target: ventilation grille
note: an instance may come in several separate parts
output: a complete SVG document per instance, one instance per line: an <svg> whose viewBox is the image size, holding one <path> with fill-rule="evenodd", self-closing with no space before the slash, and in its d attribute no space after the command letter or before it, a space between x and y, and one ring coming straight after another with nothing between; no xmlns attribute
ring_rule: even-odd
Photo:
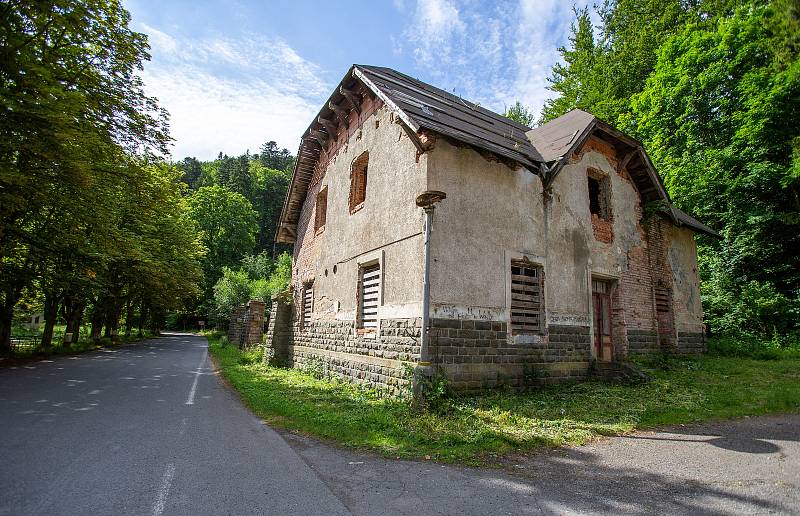
<svg viewBox="0 0 800 516"><path fill-rule="evenodd" d="M361 328L368 329L377 329L378 322L377 311L378 313L380 281L380 268L379 264L375 264L362 269L360 293L359 319L361 323Z"/></svg>
<svg viewBox="0 0 800 516"><path fill-rule="evenodd" d="M313 304L313 284L307 284L303 290L303 301L302 305L303 321L303 326L306 327L311 323L311 319Z"/></svg>
<svg viewBox="0 0 800 516"><path fill-rule="evenodd" d="M511 329L513 334L526 333L540 333L543 327L542 318L541 269L527 264L512 262L511 269Z"/></svg>
<svg viewBox="0 0 800 516"><path fill-rule="evenodd" d="M656 287L654 290L656 309L657 313L669 313L671 306L670 297L670 293L668 289L661 287Z"/></svg>

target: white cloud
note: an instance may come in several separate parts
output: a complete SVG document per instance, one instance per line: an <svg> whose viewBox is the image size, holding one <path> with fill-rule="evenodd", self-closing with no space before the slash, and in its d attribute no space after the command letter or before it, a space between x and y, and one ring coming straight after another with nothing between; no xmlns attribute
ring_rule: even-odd
<svg viewBox="0 0 800 516"><path fill-rule="evenodd" d="M295 152L300 137L330 89L319 67L303 58L283 40L248 34L235 39L222 38L194 39L171 35L145 25L141 29L150 36L152 62L146 64L143 76L148 94L158 98L160 105L170 112L170 132L175 141L172 153L174 160L193 155L201 159L215 158L220 151L233 155L249 150L254 153L266 140L273 140Z"/></svg>
<svg viewBox="0 0 800 516"><path fill-rule="evenodd" d="M417 62L430 67L440 60L446 61L453 58L453 40L464 35L465 25L453 0L418 0L412 23L405 32L405 36L415 47L413 52Z"/></svg>
<svg viewBox="0 0 800 516"><path fill-rule="evenodd" d="M518 100L538 114L547 98L553 95L546 87L551 68L561 58L556 48L567 43L570 23L573 19L572 3L559 0L507 0L495 2L490 8L470 0L419 0L410 24L403 33L407 43L411 45L416 62L439 86L481 103L490 109L501 111Z"/></svg>
<svg viewBox="0 0 800 516"><path fill-rule="evenodd" d="M516 41L514 50L517 72L513 85L513 91L521 102L531 108L535 113L539 113L545 102L553 93L546 89L548 85L547 79L551 74L552 66L561 59L557 48L566 42L573 17L572 4L556 0L521 0Z"/></svg>

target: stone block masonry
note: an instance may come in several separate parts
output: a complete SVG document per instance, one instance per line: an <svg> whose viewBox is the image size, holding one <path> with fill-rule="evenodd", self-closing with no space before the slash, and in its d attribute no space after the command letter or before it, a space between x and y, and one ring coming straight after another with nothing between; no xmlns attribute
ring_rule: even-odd
<svg viewBox="0 0 800 516"><path fill-rule="evenodd" d="M283 302L274 302L265 343L265 357L273 364L299 368L316 369L350 382L366 386L395 396L407 389L410 378L406 371L406 365L413 365L419 359L421 318L381 320L378 335L361 335L356 331L354 321L314 320L305 327L290 317L291 304Z"/></svg>
<svg viewBox="0 0 800 516"><path fill-rule="evenodd" d="M448 379L449 386L456 391L472 391L503 386L520 389L533 385L583 379L588 375L591 363L590 336L588 327L550 325L548 332L535 342L522 344L515 343L508 336L506 323L498 321L431 319L430 350L439 369Z"/></svg>
<svg viewBox="0 0 800 516"><path fill-rule="evenodd" d="M228 332L228 339L232 344L237 345L241 348L253 346L259 344L261 341L263 333L265 309L265 302L258 300L251 300L246 305L242 305L233 310L230 316Z"/></svg>

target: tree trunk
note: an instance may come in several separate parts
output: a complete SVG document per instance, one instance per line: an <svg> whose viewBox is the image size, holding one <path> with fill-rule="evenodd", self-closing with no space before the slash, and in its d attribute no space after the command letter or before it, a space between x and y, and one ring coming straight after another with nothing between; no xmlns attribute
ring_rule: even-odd
<svg viewBox="0 0 800 516"><path fill-rule="evenodd" d="M64 342L64 346L68 348L73 342L77 342L80 336L81 323L83 318L86 302L73 296L66 296L63 303L63 314L67 325L65 335L65 339L68 332L73 336L71 342Z"/></svg>
<svg viewBox="0 0 800 516"><path fill-rule="evenodd" d="M130 337L132 332L132 328L134 312L134 305L129 297L127 301L126 316L125 337Z"/></svg>
<svg viewBox="0 0 800 516"><path fill-rule="evenodd" d="M15 303L10 302L10 300L5 300L5 302L0 305L0 354L10 354L11 350L11 333L13 318L13 308Z"/></svg>
<svg viewBox="0 0 800 516"><path fill-rule="evenodd" d="M104 315L103 310L98 301L93 307L91 315L91 338L96 341L100 339L104 320Z"/></svg>
<svg viewBox="0 0 800 516"><path fill-rule="evenodd" d="M49 293L45 293L44 306L44 317L45 323L40 345L43 350L47 350L51 347L54 328L57 316L57 312L60 300L59 297Z"/></svg>
<svg viewBox="0 0 800 516"><path fill-rule="evenodd" d="M143 337L143 326L145 325L149 311L147 305L143 304L141 307L138 322L138 337Z"/></svg>
<svg viewBox="0 0 800 516"><path fill-rule="evenodd" d="M0 303L0 354L10 354L11 350L11 337L14 312L14 307L19 299L22 288L17 289L10 287L3 291L2 303Z"/></svg>

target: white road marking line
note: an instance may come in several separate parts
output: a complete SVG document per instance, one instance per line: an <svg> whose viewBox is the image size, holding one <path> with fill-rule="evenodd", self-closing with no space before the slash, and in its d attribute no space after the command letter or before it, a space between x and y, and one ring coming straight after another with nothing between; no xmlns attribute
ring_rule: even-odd
<svg viewBox="0 0 800 516"><path fill-rule="evenodd" d="M191 388L189 394L188 398L185 404L188 405L194 405L194 399L198 381L207 357L207 351L203 353L202 360L195 373L195 377Z"/></svg>
<svg viewBox="0 0 800 516"><path fill-rule="evenodd" d="M180 429L179 434L182 435L185 433L187 422L188 417L184 417L182 420Z"/></svg>
<svg viewBox="0 0 800 516"><path fill-rule="evenodd" d="M175 471L175 464L169 463L163 476L161 484L159 489L158 494L152 509L152 513L154 516L158 516L163 513L169 492L173 479Z"/></svg>

